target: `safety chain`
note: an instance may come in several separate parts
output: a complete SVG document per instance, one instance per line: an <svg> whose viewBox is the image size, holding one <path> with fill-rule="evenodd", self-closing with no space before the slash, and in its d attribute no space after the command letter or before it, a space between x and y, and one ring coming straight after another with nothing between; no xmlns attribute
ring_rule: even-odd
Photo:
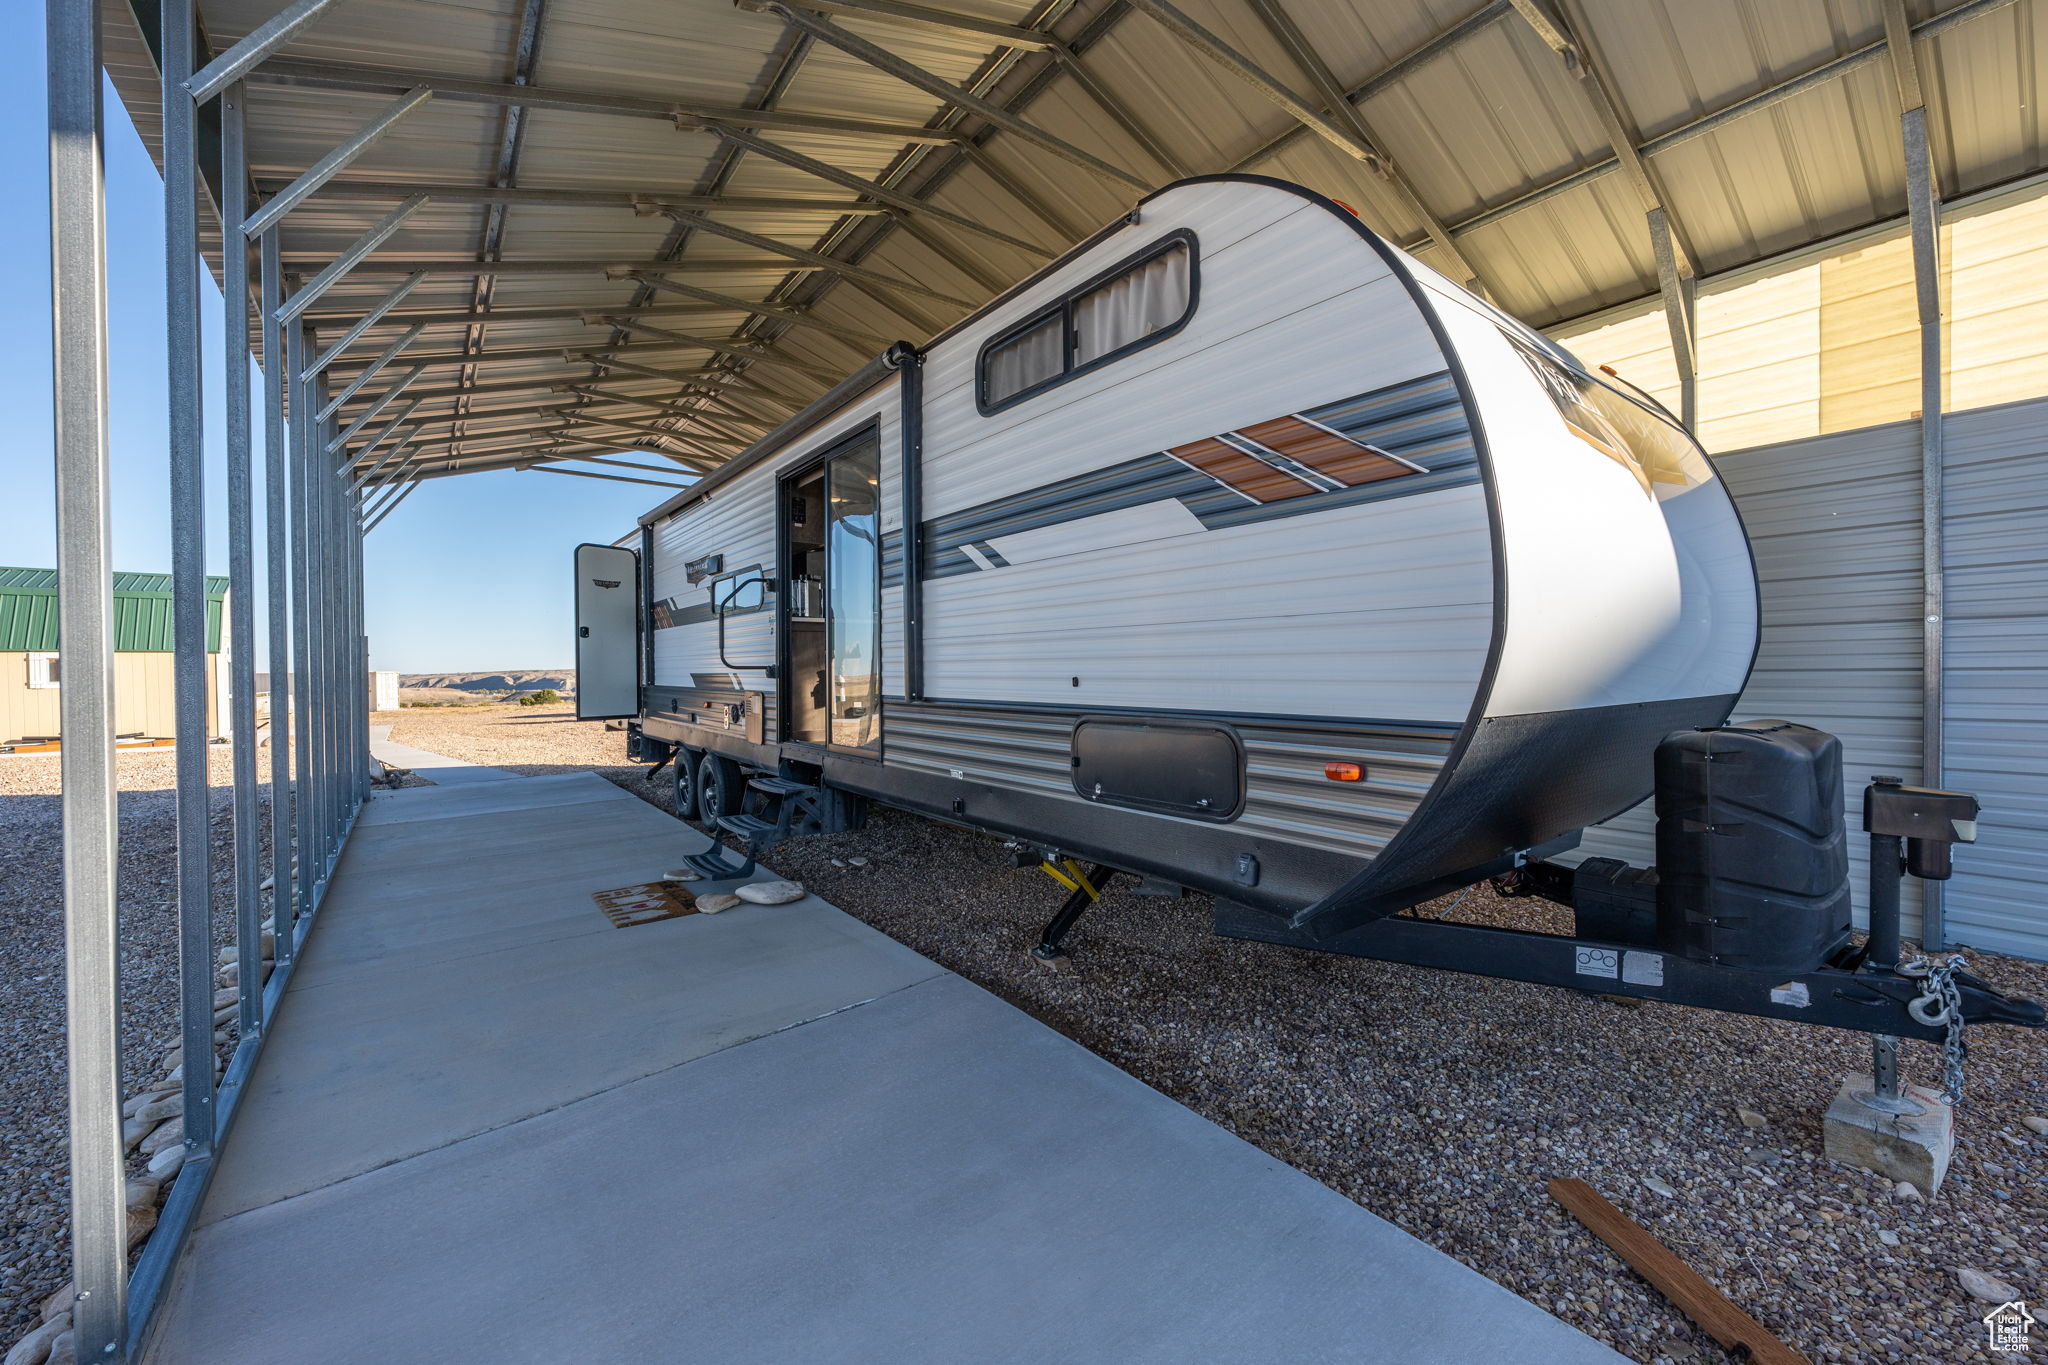
<svg viewBox="0 0 2048 1365"><path fill-rule="evenodd" d="M1952 1106L1961 1103L1964 1085L1964 1065L1967 1055L1961 994L1953 977L1968 964L1961 955L1951 954L1938 963L1921 956L1899 965L1901 975L1925 978L1920 994L1908 1006L1908 1013L1917 1022L1929 1027L1946 1027L1943 1047L1944 1100Z"/></svg>

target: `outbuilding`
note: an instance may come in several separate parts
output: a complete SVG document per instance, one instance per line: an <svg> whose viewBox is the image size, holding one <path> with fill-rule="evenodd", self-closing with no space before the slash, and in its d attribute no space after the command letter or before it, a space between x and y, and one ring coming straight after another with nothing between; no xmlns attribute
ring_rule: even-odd
<svg viewBox="0 0 2048 1365"><path fill-rule="evenodd" d="M60 736L59 702L62 677L58 624L56 570L0 566L0 752L19 752L43 745L54 747ZM125 741L169 741L176 734L172 642L172 580L169 574L115 573L113 579L116 734ZM226 702L222 623L229 582L227 576L207 577L207 732L209 740L224 734Z"/></svg>

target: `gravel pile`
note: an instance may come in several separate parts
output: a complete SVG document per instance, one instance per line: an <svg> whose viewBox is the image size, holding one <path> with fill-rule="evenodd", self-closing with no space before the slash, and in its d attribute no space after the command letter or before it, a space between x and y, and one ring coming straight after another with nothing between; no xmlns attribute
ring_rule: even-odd
<svg viewBox="0 0 2048 1365"><path fill-rule="evenodd" d="M880 809L860 833L788 843L768 858L774 869L1063 1032L1139 1078L1640 1362L1724 1361L1728 1356L1548 1199L1544 1182L1559 1175L1584 1178L1788 1342L1817 1361L1992 1361L1979 1320L1989 1308L1960 1288L1958 1268L1993 1274L2036 1302L2048 1293L2039 1250L2048 1243L2048 1142L2021 1121L2048 1112L2048 1036L1987 1028L1976 1036L1959 1153L1937 1201L1901 1200L1883 1178L1824 1160L1819 1120L1843 1073L1868 1065L1867 1040L1833 1031L1215 938L1206 897L1138 898L1122 883L1070 934L1071 967L1052 971L1026 953L1064 892L1037 871L1012 869L995 840ZM665 809L669 786L624 761L624 736L560 708L387 713L399 742L533 776L591 770ZM41 1075L50 1100L25 1121L9 1111L9 1160L17 1181L49 1190L26 1218L10 1204L3 1259L55 1265L25 1233L60 1216L61 1105L59 987L44 982L37 1002L9 1017L44 1020L42 1040L17 1049L8 1064ZM1569 913L1541 902L1498 899L1483 887L1422 909L1471 922L1556 931L1569 929ZM1986 956L1972 967L2007 990L2048 997L2048 967ZM1907 1078L1929 1086L1938 1080L1933 1049L1907 1044ZM142 1032L169 1038L169 991ZM55 983L56 959L47 948L40 969ZM1763 1116L1762 1128L1744 1126L1738 1108Z"/></svg>
<svg viewBox="0 0 2048 1365"><path fill-rule="evenodd" d="M0 757L0 1023L6 1043L0 1050L0 1341L11 1345L35 1319L38 1304L69 1281L67 1117L59 759L54 756ZM142 1089L160 1074L159 1060L178 1043L174 753L144 750L119 756L121 986L125 1096ZM233 939L233 848L230 753L217 747L209 752L217 949ZM259 828L267 830L268 784L259 788Z"/></svg>

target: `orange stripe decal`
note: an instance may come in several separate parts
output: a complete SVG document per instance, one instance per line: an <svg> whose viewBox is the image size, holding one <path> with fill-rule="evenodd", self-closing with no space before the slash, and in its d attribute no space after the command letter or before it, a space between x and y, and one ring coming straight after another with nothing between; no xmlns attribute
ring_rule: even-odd
<svg viewBox="0 0 2048 1365"><path fill-rule="evenodd" d="M1315 493L1319 490L1296 478L1230 447L1215 438L1204 439L1170 449L1168 453L1262 504Z"/></svg>
<svg viewBox="0 0 2048 1365"><path fill-rule="evenodd" d="M1385 456L1356 441L1293 416L1284 416L1241 429L1237 434L1351 487L1416 473L1417 469Z"/></svg>

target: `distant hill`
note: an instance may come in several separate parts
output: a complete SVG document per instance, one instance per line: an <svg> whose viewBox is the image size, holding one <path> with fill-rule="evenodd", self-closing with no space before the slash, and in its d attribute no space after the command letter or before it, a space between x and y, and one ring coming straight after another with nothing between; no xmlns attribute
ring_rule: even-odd
<svg viewBox="0 0 2048 1365"><path fill-rule="evenodd" d="M477 693L527 693L549 688L565 695L575 692L575 674L573 670L521 671L421 674L401 674L400 687L407 691L419 690L454 691Z"/></svg>

